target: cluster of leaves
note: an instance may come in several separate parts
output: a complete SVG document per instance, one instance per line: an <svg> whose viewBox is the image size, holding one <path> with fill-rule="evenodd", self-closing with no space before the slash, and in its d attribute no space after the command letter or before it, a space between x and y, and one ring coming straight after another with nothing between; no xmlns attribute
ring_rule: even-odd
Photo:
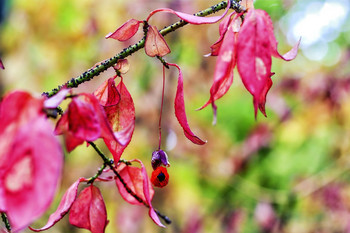
<svg viewBox="0 0 350 233"><path fill-rule="evenodd" d="M50 217L46 225L39 229L30 228L35 231L42 231L51 227L69 212L69 220L72 225L98 233L104 231L108 222L105 204L100 191L93 182L114 182L124 200L132 204L143 205L149 208L149 216L159 226L164 227L151 203L154 192L152 185L162 187L167 185L169 178L166 168L169 164L167 154L159 147L152 155L153 172L150 180L142 162L136 159L128 162L120 162L123 152L130 142L135 128L135 109L132 97L124 84L121 74L127 71L128 64L127 60L119 60L114 67L116 75L108 79L93 93L85 93L75 94L66 87L50 99L45 96L37 98L25 92L15 91L4 97L1 103L0 116L1 153L0 158L0 211L6 214L14 232L18 232L28 226L46 211L54 196L63 165L63 153L57 139L53 134L64 136L66 148L69 153L83 143L91 144L103 159L104 165L97 175L89 179L79 178L66 192L57 209ZM195 144L202 145L206 142L193 133L188 123L185 109L183 77L180 67L176 64L165 62L162 57L170 53L170 49L157 27L149 24L150 17L159 12L174 14L187 23L196 25L215 23L224 18L219 27L220 38L211 48L211 56L218 56L213 84L210 90L210 98L202 108L212 104L216 117L216 106L214 102L227 92L233 81L233 69L236 65L246 88L253 96L256 117L258 107L265 116L265 103L266 95L272 84L271 55L287 60L295 59L298 44L289 52L283 56L278 53L276 40L274 36L272 23L266 12L254 9L251 1L246 2L244 11L228 13L232 3L228 1L226 10L222 16L206 17L195 16L165 8L158 9L151 12L145 21L131 19L106 37L124 41L134 36L142 23L145 35L145 51L148 56L158 58L166 68L175 67L179 72L174 104L176 117L186 137ZM70 100L67 108L58 121L54 131L47 117L58 114L60 103L66 99ZM101 137L113 156L114 163L107 159L95 146L92 142ZM78 185L84 181L89 185L78 194ZM131 166L133 162L139 163L142 168ZM117 85L115 79L121 79Z"/></svg>

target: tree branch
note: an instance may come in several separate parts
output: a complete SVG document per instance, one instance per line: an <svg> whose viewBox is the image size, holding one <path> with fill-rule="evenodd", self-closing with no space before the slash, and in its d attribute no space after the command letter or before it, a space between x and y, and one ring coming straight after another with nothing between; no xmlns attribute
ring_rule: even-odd
<svg viewBox="0 0 350 233"><path fill-rule="evenodd" d="M129 46L130 47L125 48L119 53L113 57L110 58L103 61L99 64L92 68L84 72L79 76L68 81L63 85L61 85L49 92L44 92L43 95L50 97L54 95L59 92L59 90L65 86L69 88L77 88L80 84L90 80L106 70L116 64L118 60L123 59L131 55L139 50L144 47L145 43L145 35L141 40L134 44ZM226 8L227 6L227 1L223 1L206 9L198 12L193 15L198 16L204 17ZM164 36L188 24L187 22L181 20L174 23L160 30L160 34ZM230 0L232 3L231 8L240 13L243 10L239 4L240 0Z"/></svg>
<svg viewBox="0 0 350 233"><path fill-rule="evenodd" d="M98 148L96 144L92 142L88 142L95 150L103 160L105 165L108 165L113 172L123 185L127 192L134 197L137 201L141 203L148 208L150 207L144 200L131 190L123 179L117 171L116 172L115 166L112 165L114 164L113 160L107 158L107 156ZM163 219L165 223L170 224L171 222L171 220L166 216L162 214L157 210L155 210L155 211L159 217ZM128 165L129 162L121 161Z"/></svg>

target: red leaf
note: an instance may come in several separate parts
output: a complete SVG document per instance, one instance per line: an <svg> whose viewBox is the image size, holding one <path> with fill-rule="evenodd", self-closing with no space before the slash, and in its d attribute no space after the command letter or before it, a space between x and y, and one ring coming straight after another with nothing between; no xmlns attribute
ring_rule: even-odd
<svg viewBox="0 0 350 233"><path fill-rule="evenodd" d="M53 128L43 115L27 122L26 124L22 124L20 128L16 131L13 137L6 140L9 146L7 151L1 151L0 171L0 190L5 206L2 206L2 211L6 212L9 218L13 231L16 232L26 227L43 214L48 209L56 191L57 184L62 170L63 158L63 153L57 140L52 133ZM18 106L12 106L14 109ZM2 133L1 138L5 135Z"/></svg>
<svg viewBox="0 0 350 233"><path fill-rule="evenodd" d="M106 39L111 38L121 41L125 41L129 39L136 34L137 30L138 32L139 24L143 21L139 21L134 19L131 19L129 20L121 26L115 31L113 33L109 33L109 34L105 36Z"/></svg>
<svg viewBox="0 0 350 233"><path fill-rule="evenodd" d="M292 49L283 55L280 54L277 49L278 43L274 35L274 33L273 24L269 15L265 11L261 10L257 9L259 10L255 10L256 14L260 16L264 20L266 25L266 29L268 30L269 36L270 41L271 51L272 56L288 61L293 60L297 55L298 50L301 39L297 42Z"/></svg>
<svg viewBox="0 0 350 233"><path fill-rule="evenodd" d="M230 24L232 15L233 15L237 12L232 12L229 16L225 17L223 21L219 24L219 33L220 37L219 38L210 48L211 48L211 53L204 56L217 56L219 53L221 46L222 43L226 32Z"/></svg>
<svg viewBox="0 0 350 233"><path fill-rule="evenodd" d="M132 191L134 193L140 197L145 203L148 203L145 197L143 187L143 181L144 177L140 168L136 167L128 166L124 164L122 164L118 166L118 171L123 180ZM131 204L136 205L142 205L142 203L141 203L137 200L127 191L122 183L119 179L116 179L116 184L120 193L124 200ZM149 191L151 200L152 199L154 194L154 191L151 185L149 185Z"/></svg>
<svg viewBox="0 0 350 233"><path fill-rule="evenodd" d="M70 152L76 148L74 147L76 147L84 142L84 139L79 138L75 137L73 133L69 131L68 120L68 114L63 114L61 118L58 121L56 125L55 131L54 131L56 135L64 134L65 138L65 145L68 152Z"/></svg>
<svg viewBox="0 0 350 233"><path fill-rule="evenodd" d="M152 188L148 178L147 172L143 164L140 160L134 159L136 160L132 160L131 162L135 161L141 164L141 168L143 179L143 191L146 201L146 202L149 206L149 215L154 222L159 226L161 227L165 227L160 221L152 205L151 201L153 197L153 193L152 192L153 188ZM151 188L147 188L147 187L151 187Z"/></svg>
<svg viewBox="0 0 350 233"><path fill-rule="evenodd" d="M73 204L70 211L69 218L70 223L75 226L81 228L87 229L94 233L103 233L108 222L106 209L104 201L99 189L91 184L90 186L86 188L81 192L76 200Z"/></svg>
<svg viewBox="0 0 350 233"><path fill-rule="evenodd" d="M272 77L271 68L271 49L269 37L269 32L266 28L265 20L253 9L251 9L246 16L243 24L238 36L237 53L237 67L243 82L246 88L253 96L253 100L256 118L257 114L258 107L262 113L266 116L265 109L266 95L272 85L271 75Z"/></svg>
<svg viewBox="0 0 350 233"><path fill-rule="evenodd" d="M100 135L101 131L98 117L95 113L95 110L93 106L89 104L89 102L82 101L77 98L73 98L70 104L69 104L67 113L68 117L68 124L69 130L75 137L83 139L87 141L93 141L97 139Z"/></svg>
<svg viewBox="0 0 350 233"><path fill-rule="evenodd" d="M130 162L137 162L141 164L141 168L126 166L125 164L121 164L118 168L119 173L125 183L132 191L134 193L143 200L144 203L141 203L137 200L126 190L124 186L119 179L115 180L119 191L124 200L125 200L131 204L140 205L145 204L149 206L149 215L151 218L158 226L165 227L160 221L151 203L154 193L153 187L152 187L148 177L147 172L143 164L140 160L135 159Z"/></svg>
<svg viewBox="0 0 350 233"><path fill-rule="evenodd" d="M175 114L180 124L183 129L185 136L191 141L196 144L201 145L205 144L207 142L205 142L195 135L194 134L191 130L188 124L185 109L184 97L183 88L183 78L181 70L179 66L175 64L169 64L171 63L167 64L170 66L174 66L178 69L179 73L178 81L177 90L175 98L175 105L174 103L175 109Z"/></svg>
<svg viewBox="0 0 350 233"><path fill-rule="evenodd" d="M63 115L57 123L55 131L56 134L64 134L67 148L69 152L74 149L78 145L85 141L91 141L100 138L121 143L116 136L113 132L111 127L109 123L104 110L100 104L96 97L91 94L82 93L78 95L80 96L74 98L68 107L68 109Z"/></svg>
<svg viewBox="0 0 350 233"><path fill-rule="evenodd" d="M232 84L233 80L233 70L235 66L236 62L236 57L237 43L236 45L237 37L237 33L235 29L235 24L237 24L236 20L239 21L238 15L236 15L234 19L231 20L229 26L226 31L222 40L221 46L216 63L215 71L214 76L214 81L210 90L210 98L205 105L204 105L199 109L202 109L211 104L213 109L214 114L214 118L213 123L216 124L216 114L217 106L215 105L215 101L222 97L229 89Z"/></svg>
<svg viewBox="0 0 350 233"><path fill-rule="evenodd" d="M183 20L191 24L199 25L200 24L210 24L215 23L222 19L227 13L230 7L231 1L228 1L228 5L225 12L220 16L205 17L195 16L191 14L188 14L172 10L172 9L167 8L163 8L157 9L151 12L148 17L146 21L148 22L151 16L158 12L164 12L174 14L176 15Z"/></svg>
<svg viewBox="0 0 350 233"><path fill-rule="evenodd" d="M73 183L65 193L61 200L61 201L56 211L52 214L50 216L45 226L39 229L36 229L29 227L32 231L38 232L46 230L50 228L63 218L67 213L70 209L73 203L76 199L79 184L83 181L87 181L83 178L81 178L74 183Z"/></svg>
<svg viewBox="0 0 350 233"><path fill-rule="evenodd" d="M99 87L98 91L103 89L103 92L101 91L100 92L96 91L95 96L97 92L101 96L118 96L119 100L117 104L112 105L110 101L106 101L102 98L100 98L100 102L104 102L108 103L104 106L104 108L109 124L113 131L116 138L118 138L118 142L112 138L105 138L104 140L109 149L113 155L115 161L119 161L121 155L124 150L130 142L134 131L135 123L135 109L132 97L128 91L122 80L116 88L114 78L111 78L102 85L104 88ZM106 84L109 87L105 87ZM108 94L105 93L108 92Z"/></svg>
<svg viewBox="0 0 350 233"><path fill-rule="evenodd" d="M148 56L153 57L158 56L162 57L171 52L169 47L168 46L162 35L161 35L156 27L157 26L151 26L150 24L147 34L145 44L145 51Z"/></svg>
<svg viewBox="0 0 350 233"><path fill-rule="evenodd" d="M114 77L109 79L104 82L94 93L95 96L98 100L101 105L105 107L112 106L118 104L120 100L120 95L118 91L115 86L115 82L114 80L116 76Z"/></svg>

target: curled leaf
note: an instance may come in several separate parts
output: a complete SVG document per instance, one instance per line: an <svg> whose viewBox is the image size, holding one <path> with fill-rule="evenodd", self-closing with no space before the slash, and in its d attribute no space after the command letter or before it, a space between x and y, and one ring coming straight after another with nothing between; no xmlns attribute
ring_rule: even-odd
<svg viewBox="0 0 350 233"><path fill-rule="evenodd" d="M106 226L108 222L106 209L104 201L99 189L93 185L86 188L80 193L78 197L73 204L70 211L69 218L69 222L73 225L77 227L82 228L89 230L93 233L104 233Z"/></svg>
<svg viewBox="0 0 350 233"><path fill-rule="evenodd" d="M150 24L147 34L145 44L145 51L148 56L153 57L158 56L162 57L171 52L164 38L159 32L156 26L151 26Z"/></svg>
<svg viewBox="0 0 350 233"><path fill-rule="evenodd" d="M274 31L273 24L269 15L265 11L257 9L256 11L255 9L256 14L261 17L264 21L266 26L266 28L269 34L270 43L270 47L272 56L288 61L295 59L295 58L297 55L298 50L301 40L301 39L296 43L292 49L283 55L280 54L277 49L278 43L274 35Z"/></svg>
<svg viewBox="0 0 350 233"><path fill-rule="evenodd" d="M32 231L38 232L46 230L50 228L63 218L67 213L70 209L73 203L76 199L79 183L86 180L83 178L81 178L78 180L69 187L62 198L60 203L55 212L51 214L45 226L39 229L36 229L29 227Z"/></svg>
<svg viewBox="0 0 350 233"><path fill-rule="evenodd" d="M175 114L178 120L178 121L183 129L185 136L191 141L196 144L201 145L205 144L206 142L202 140L193 133L190 128L188 123L186 114L185 109L184 97L183 88L183 76L180 68L178 65L169 63L168 66L173 66L177 68L179 72L177 89L176 93L174 107L175 105Z"/></svg>
<svg viewBox="0 0 350 233"><path fill-rule="evenodd" d="M107 39L110 38L115 39L121 41L125 41L129 39L136 34L137 30L138 32L139 24L143 21L139 21L135 19L130 19L121 26L115 31L112 33L110 33L104 37Z"/></svg>
<svg viewBox="0 0 350 233"><path fill-rule="evenodd" d="M128 72L129 71L129 67L130 67L129 63L127 59L122 59L118 60L116 64L113 66L115 70L119 71L122 74L124 74Z"/></svg>
<svg viewBox="0 0 350 233"><path fill-rule="evenodd" d="M228 4L226 9L223 15L219 16L205 17L195 16L191 14L184 13L172 10L173 9L165 8L160 8L155 10L150 13L146 21L148 22L151 16L158 12L162 12L174 14L176 15L183 20L191 24L199 25L200 24L210 24L215 23L222 19L227 13L231 5L231 1L228 1Z"/></svg>
<svg viewBox="0 0 350 233"><path fill-rule="evenodd" d="M121 96L120 98L120 94L116 88L114 79L115 79L116 76L113 77L105 81L104 81L102 85L98 87L98 89L93 93L96 98L97 98L99 102L103 107L107 107L116 105L119 103Z"/></svg>

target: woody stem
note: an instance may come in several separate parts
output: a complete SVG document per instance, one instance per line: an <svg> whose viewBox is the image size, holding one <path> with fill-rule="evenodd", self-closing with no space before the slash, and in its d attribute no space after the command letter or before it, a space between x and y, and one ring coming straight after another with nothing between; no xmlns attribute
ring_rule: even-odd
<svg viewBox="0 0 350 233"><path fill-rule="evenodd" d="M110 167L110 168L123 185L127 192L131 195L138 201L148 208L150 207L144 200L131 190L124 180L116 170L115 166L113 166L113 160L109 159L97 146L96 144L92 142L88 142L95 150L102 159L106 165ZM166 216L160 213L159 211L155 210L155 211L159 217L163 219L167 224L171 224L171 220Z"/></svg>
<svg viewBox="0 0 350 233"><path fill-rule="evenodd" d="M113 57L110 58L103 61L98 65L94 67L87 70L77 77L73 78L62 85L60 85L49 92L45 92L42 94L48 97L53 96L59 92L59 90L65 86L68 88L77 88L80 84L90 80L106 70L116 64L118 60L123 59L131 55L139 50L145 46L145 35L141 40L134 44L124 49ZM227 6L227 1L223 1L206 9L198 12L193 15L197 16L204 17L226 8ZM184 26L189 23L182 20L174 23L160 30L160 34L164 36ZM235 11L240 11L240 7L239 4L240 0L229 0L233 2L232 7Z"/></svg>
<svg viewBox="0 0 350 233"><path fill-rule="evenodd" d="M4 223L8 233L11 233L11 228L8 218L6 214L2 212L1 215L2 220Z"/></svg>

